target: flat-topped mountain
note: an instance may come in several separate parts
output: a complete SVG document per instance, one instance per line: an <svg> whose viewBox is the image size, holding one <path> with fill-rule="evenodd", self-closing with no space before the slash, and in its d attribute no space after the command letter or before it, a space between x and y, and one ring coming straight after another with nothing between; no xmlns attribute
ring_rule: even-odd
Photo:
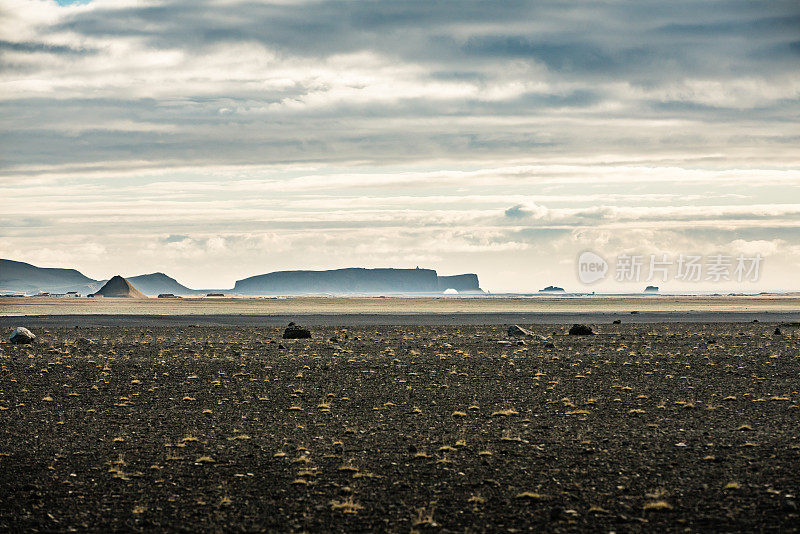
<svg viewBox="0 0 800 534"><path fill-rule="evenodd" d="M478 292L483 293L479 285L478 276L472 273L465 274L444 276L437 276L438 282L438 287L440 291L445 291L448 289L453 289L461 293Z"/></svg>
<svg viewBox="0 0 800 534"><path fill-rule="evenodd" d="M250 277L236 282L233 292L246 295L295 294L318 294L322 293L345 294L437 293L450 288L460 291L480 291L477 276L473 274L439 277L434 269L405 269L383 268L372 269L358 268L345 268L343 269L316 271L281 271Z"/></svg>

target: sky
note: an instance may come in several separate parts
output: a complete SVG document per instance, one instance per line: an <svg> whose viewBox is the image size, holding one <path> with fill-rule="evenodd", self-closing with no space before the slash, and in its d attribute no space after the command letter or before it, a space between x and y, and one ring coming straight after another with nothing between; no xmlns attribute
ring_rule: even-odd
<svg viewBox="0 0 800 534"><path fill-rule="evenodd" d="M475 272L489 291L531 291L552 284L574 291L642 291L651 256L671 262L668 273L649 281L667 290L730 291L797 290L800 259L800 5L796 1L618 2L369 1L105 0L0 0L0 256L41 266L75 268L96 279L163 271L191 287L232 287L235 280L275 270L362 267L429 267L443 274ZM677 259L682 255L709 265L714 256L760 258L758 275L745 278L678 280ZM608 276L590 285L579 280L578 256L588 250L607 260ZM641 278L617 278L628 256L643 260Z"/></svg>

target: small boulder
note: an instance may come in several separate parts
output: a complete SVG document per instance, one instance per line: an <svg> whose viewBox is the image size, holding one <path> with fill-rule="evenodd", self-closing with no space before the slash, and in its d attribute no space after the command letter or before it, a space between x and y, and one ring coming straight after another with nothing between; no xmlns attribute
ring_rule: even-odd
<svg viewBox="0 0 800 534"><path fill-rule="evenodd" d="M619 319L617 319L613 321L613 324L621 324L621 320Z"/></svg>
<svg viewBox="0 0 800 534"><path fill-rule="evenodd" d="M509 326L507 330L508 336L513 337L519 337L523 336L530 337L534 337L534 333L518 325L514 324L514 325Z"/></svg>
<svg viewBox="0 0 800 534"><path fill-rule="evenodd" d="M306 328L299 326L292 322L288 325L283 334L283 339L306 339L311 338L311 332Z"/></svg>
<svg viewBox="0 0 800 534"><path fill-rule="evenodd" d="M779 327L776 327L773 333L773 335L782 335L782 332Z"/></svg>
<svg viewBox="0 0 800 534"><path fill-rule="evenodd" d="M17 327L12 333L9 338L10 342L14 344L28 344L33 343L36 337L31 331L26 328L22 327Z"/></svg>
<svg viewBox="0 0 800 534"><path fill-rule="evenodd" d="M587 325L579 324L574 324L569 331L569 335L594 335L592 328Z"/></svg>

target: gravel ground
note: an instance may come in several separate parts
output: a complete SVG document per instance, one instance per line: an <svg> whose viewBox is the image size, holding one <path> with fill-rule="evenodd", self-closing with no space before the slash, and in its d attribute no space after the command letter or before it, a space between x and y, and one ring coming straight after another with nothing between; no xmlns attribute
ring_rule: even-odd
<svg viewBox="0 0 800 534"><path fill-rule="evenodd" d="M279 326L191 326L37 327L35 345L0 344L0 530L13 531L420 531L462 532L577 531L800 531L800 332L796 326L765 323L614 323L595 324L595 336L567 336L568 325L525 325L544 338L509 339L503 325L316 326L311 340L282 341Z"/></svg>

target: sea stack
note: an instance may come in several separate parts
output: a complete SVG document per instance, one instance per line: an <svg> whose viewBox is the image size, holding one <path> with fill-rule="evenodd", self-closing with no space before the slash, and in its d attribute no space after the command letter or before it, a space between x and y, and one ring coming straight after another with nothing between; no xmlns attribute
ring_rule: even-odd
<svg viewBox="0 0 800 534"><path fill-rule="evenodd" d="M119 275L116 275L106 282L106 283L100 290L93 294L93 296L98 296L116 298L147 298L147 296L140 291L124 278Z"/></svg>

